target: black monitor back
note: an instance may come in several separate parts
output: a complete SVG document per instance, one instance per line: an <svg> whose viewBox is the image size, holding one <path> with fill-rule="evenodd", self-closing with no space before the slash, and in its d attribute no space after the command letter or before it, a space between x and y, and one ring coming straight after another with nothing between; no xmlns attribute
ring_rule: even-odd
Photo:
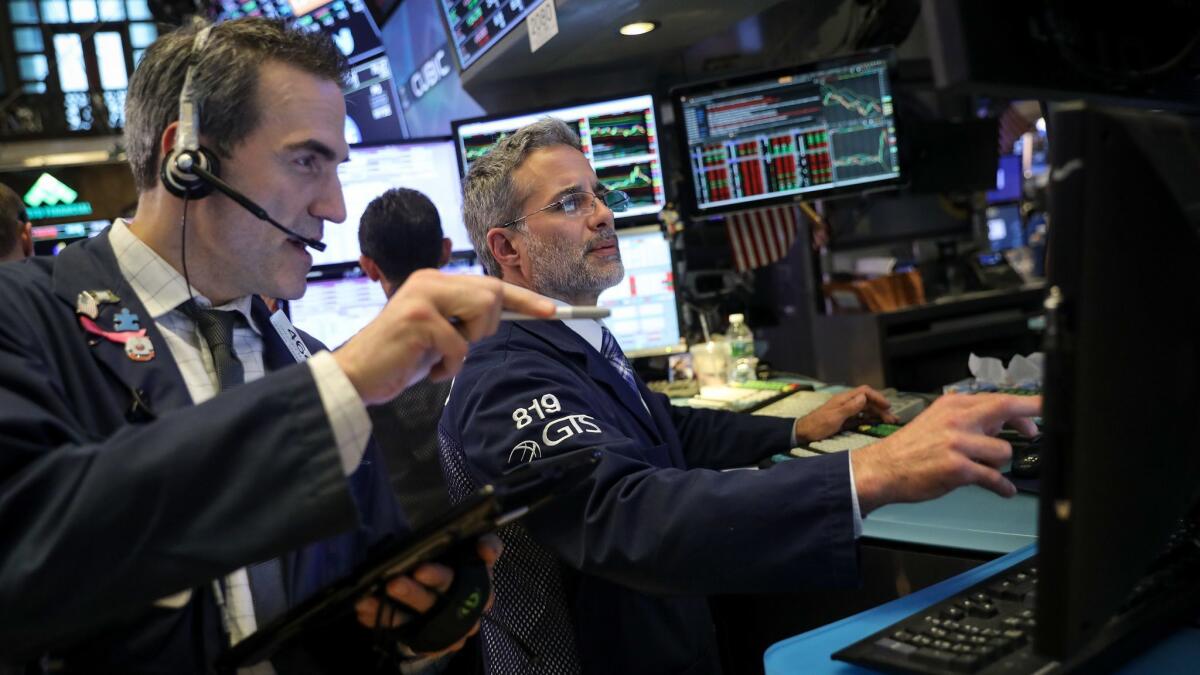
<svg viewBox="0 0 1200 675"><path fill-rule="evenodd" d="M1053 178L1051 188L1045 434L1039 532L1040 549L1036 646L1040 653L1061 658L1093 650L1098 635L1166 543L1173 526L1195 501L1200 477L1200 345L1195 326L1200 313L1200 120L1171 114L1096 108L1068 103L1052 113L1050 126Z"/></svg>

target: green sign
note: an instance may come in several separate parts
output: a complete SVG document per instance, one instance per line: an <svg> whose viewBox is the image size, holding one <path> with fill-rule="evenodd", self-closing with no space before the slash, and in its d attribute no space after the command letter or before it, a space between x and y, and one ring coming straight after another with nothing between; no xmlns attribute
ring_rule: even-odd
<svg viewBox="0 0 1200 675"><path fill-rule="evenodd" d="M43 173L25 194L23 200L28 207L27 211L28 217L32 220L89 215L93 212L90 202L77 202L78 192L48 173Z"/></svg>

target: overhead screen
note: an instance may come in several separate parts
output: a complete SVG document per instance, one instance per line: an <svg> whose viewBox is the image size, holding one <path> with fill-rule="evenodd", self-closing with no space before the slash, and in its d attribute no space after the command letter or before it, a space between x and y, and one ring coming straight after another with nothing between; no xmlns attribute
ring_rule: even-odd
<svg viewBox="0 0 1200 675"><path fill-rule="evenodd" d="M630 220L658 213L665 204L659 139L652 95L641 95L562 108L537 111L518 115L496 116L454 122L454 132L463 172L467 171L472 163L489 152L496 143L518 129L547 116L564 121L579 135L583 150L603 184L609 188L623 190L631 196L630 208L617 215L618 219Z"/></svg>
<svg viewBox="0 0 1200 675"><path fill-rule="evenodd" d="M599 295L598 306L611 308L611 316L604 321L626 354L631 357L667 354L685 351L686 345L681 332L670 245L657 225L618 230L619 248L625 269L625 276L621 283Z"/></svg>
<svg viewBox="0 0 1200 675"><path fill-rule="evenodd" d="M365 0L336 0L330 3L319 0L219 0L218 21L247 16L259 16L288 20L301 29L326 32L351 64L344 90L347 105L346 138L349 143L388 141L403 138L407 133L392 75L376 19Z"/></svg>
<svg viewBox="0 0 1200 675"><path fill-rule="evenodd" d="M453 251L469 251L473 250L462 219L461 210L461 188L453 142L447 138L370 146L351 146L349 160L338 167L345 199L347 217L345 223L327 225L324 238L327 248L324 252L313 252L314 266L358 262L360 251L357 234L359 222L368 204L387 190L397 187L413 188L427 195L438 209L444 236L450 237Z"/></svg>
<svg viewBox="0 0 1200 675"><path fill-rule="evenodd" d="M732 210L792 199L812 192L822 196L836 191L868 187L896 181L900 174L889 67L890 52L872 53L723 82L688 86L672 91L677 118L682 124L691 192L695 209L701 213Z"/></svg>
<svg viewBox="0 0 1200 675"><path fill-rule="evenodd" d="M468 68L535 9L543 0L438 0L448 24L460 67L463 71Z"/></svg>

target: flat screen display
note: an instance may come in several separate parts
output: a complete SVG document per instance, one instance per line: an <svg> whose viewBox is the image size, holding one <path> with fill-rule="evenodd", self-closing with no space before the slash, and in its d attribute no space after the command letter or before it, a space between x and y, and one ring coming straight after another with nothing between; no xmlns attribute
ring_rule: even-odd
<svg viewBox="0 0 1200 675"><path fill-rule="evenodd" d="M453 251L469 251L473 249L462 219L461 188L453 141L445 138L392 144L351 146L349 160L338 167L346 205L347 220L340 224L326 224L324 240L328 248L322 252L312 251L315 266L357 262L360 255L358 228L362 215L371 201L391 188L405 187L417 190L428 196L437 208L444 236L450 237Z"/></svg>
<svg viewBox="0 0 1200 675"><path fill-rule="evenodd" d="M653 96L641 95L554 109L548 109L521 114L456 121L452 126L464 175L472 163L489 152L495 144L518 129L547 116L565 121L579 135L583 151L588 158L602 183L609 188L622 190L630 195L631 201L626 211L616 214L619 221L654 215L662 210L666 200L663 185L663 172Z"/></svg>
<svg viewBox="0 0 1200 675"><path fill-rule="evenodd" d="M686 86L671 92L682 131L690 190L696 210L701 213L743 209L791 199L804 195L823 196L836 191L857 190L895 182L901 177L890 75L891 52L881 51L721 82Z"/></svg>
<svg viewBox="0 0 1200 675"><path fill-rule="evenodd" d="M626 354L631 357L659 355L686 351L686 345L681 332L670 244L656 225L618 230L619 249L625 269L624 279L617 285L605 291L599 297L597 305L610 308L611 314L604 322Z"/></svg>
<svg viewBox="0 0 1200 675"><path fill-rule="evenodd" d="M438 0L450 29L451 36L461 69L467 69L536 8L543 0Z"/></svg>

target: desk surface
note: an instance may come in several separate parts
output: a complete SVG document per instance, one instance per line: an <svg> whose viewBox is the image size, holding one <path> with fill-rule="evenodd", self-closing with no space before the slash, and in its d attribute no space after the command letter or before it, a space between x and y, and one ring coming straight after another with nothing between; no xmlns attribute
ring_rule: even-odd
<svg viewBox="0 0 1200 675"><path fill-rule="evenodd" d="M969 587L993 574L1034 554L1036 546L1030 545L959 575L889 603L780 642L770 647L763 656L766 675L783 675L803 672L807 675L849 675L869 673L873 671L830 659L832 653L887 626ZM1150 650L1125 664L1118 672L1124 675L1148 673L1184 672L1200 663L1200 629L1183 627Z"/></svg>
<svg viewBox="0 0 1200 675"><path fill-rule="evenodd" d="M1008 500L978 486L966 486L935 500L914 504L892 504L872 512L863 522L863 537L881 541L928 545L937 547L1002 554L1011 552L1036 542L1038 497L1021 492Z"/></svg>

